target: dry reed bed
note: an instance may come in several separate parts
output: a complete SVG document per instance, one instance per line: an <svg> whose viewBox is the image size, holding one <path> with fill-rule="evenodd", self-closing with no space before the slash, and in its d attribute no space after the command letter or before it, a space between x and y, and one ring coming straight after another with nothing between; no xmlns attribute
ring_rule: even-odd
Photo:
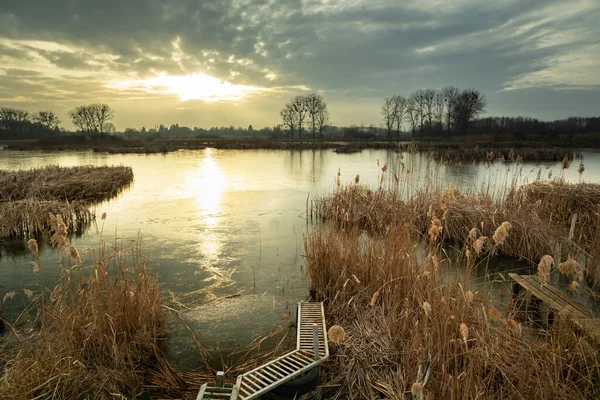
<svg viewBox="0 0 600 400"><path fill-rule="evenodd" d="M89 203L80 201L71 202L51 201L21 200L23 201L0 202L0 238L5 237L16 237L29 232L44 232L49 230L50 226L47 216L51 213L65 215L64 221L70 232L77 232L81 230L92 222L94 218L94 214L89 207Z"/></svg>
<svg viewBox="0 0 600 400"><path fill-rule="evenodd" d="M32 300L31 308L37 309L37 329L33 335L26 335L12 328L5 340L2 353L3 368L0 380L0 399L44 398L63 399L88 398L100 399L117 398L134 398L140 391L145 378L144 371L150 368L160 370L164 380L172 379L173 375L161 354L158 342L166 333L158 279L149 272L141 247L137 244L127 248L111 248L102 241L97 252L88 249L78 249L67 244L67 228L60 216L51 216L53 233L51 241L63 250L59 263L60 279L54 288L46 288L40 284L39 292L24 290L23 297ZM40 269L54 267L38 264L36 259L32 273L39 273ZM37 256L38 248L36 241L29 241L29 249Z"/></svg>
<svg viewBox="0 0 600 400"><path fill-rule="evenodd" d="M78 200L89 201L101 201L112 197L118 194L133 181L133 172L130 167L118 166L106 166L94 167L90 166L68 167L50 166L28 170L10 171L0 170L0 201L4 202L31 199L41 200L72 201Z"/></svg>
<svg viewBox="0 0 600 400"><path fill-rule="evenodd" d="M434 146L432 152L433 158L438 161L451 162L469 162L478 161L501 162L530 161L559 162L566 156L569 160L573 160L573 152L569 150L554 148L521 148L517 149L509 148L446 148Z"/></svg>
<svg viewBox="0 0 600 400"><path fill-rule="evenodd" d="M55 166L29 170L11 171L0 170L0 237L18 236L46 232L49 227L47 217L49 213L61 214L70 232L79 231L96 217L89 207L94 203L105 200L117 195L133 181L133 173L131 168L122 166L108 167L74 167L66 168Z"/></svg>
<svg viewBox="0 0 600 400"><path fill-rule="evenodd" d="M339 325L345 329L345 337L339 345L332 345L332 356L326 367L324 386L319 390L324 399L377 399L436 398L453 399L476 398L598 398L600 390L596 383L600 376L600 359L597 350L584 339L573 335L562 321L541 337L526 325L520 323L516 310L498 311L482 295L468 289L468 276L474 265L474 257L457 261L468 266L464 280L446 281L443 270L456 267L441 252L439 230L427 240L426 260L422 263L417 253L420 234L409 225L394 222L387 225L386 231L366 237L358 227L314 229L305 239L307 269L314 298L325 301L328 326ZM424 378L428 354L431 354L431 374L426 382ZM472 239L467 247L473 255L476 251Z"/></svg>
<svg viewBox="0 0 600 400"><path fill-rule="evenodd" d="M505 254L537 262L542 255L552 253L559 245L565 253L581 249L592 257L597 246L598 225L598 205L600 201L600 185L584 183L571 184L558 180L550 182L537 182L510 190L507 195L499 199L495 199L488 195L463 193L451 188L444 191L440 189L427 189L418 191L413 195L404 199L397 189L373 189L357 184L342 187L330 196L314 200L308 212L311 217L331 221L345 229L359 227L369 232L385 233L391 225L405 224L418 233L425 234L429 228L432 213L442 221L442 237L446 240L464 242L470 229L476 228L478 234L491 239L500 222L507 221L512 225L511 235L498 250ZM578 215L572 242L568 238L573 213Z"/></svg>

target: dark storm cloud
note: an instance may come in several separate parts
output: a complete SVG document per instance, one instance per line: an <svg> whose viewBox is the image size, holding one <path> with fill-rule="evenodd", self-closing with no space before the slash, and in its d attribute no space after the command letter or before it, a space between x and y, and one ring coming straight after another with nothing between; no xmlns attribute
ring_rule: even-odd
<svg viewBox="0 0 600 400"><path fill-rule="evenodd" d="M597 1L522 0L489 2L470 0L455 2L444 1L316 0L119 0L89 1L7 0L0 11L0 58L41 60L63 70L92 71L119 74L135 73L141 79L163 71L175 75L202 72L234 82L265 87L305 86L325 92L326 96L341 102L349 102L356 98L377 99L396 92L406 94L419 87L441 87L449 84L483 89L490 99L490 112L501 113L511 111L505 106L494 108L494 99L498 98L498 104L510 104L504 99L516 96L542 102L541 91L598 91L599 77L594 66L600 66L600 57L590 50L598 48L600 7ZM66 45L69 49L43 47L27 41L45 41ZM561 116L554 102L539 117ZM55 77L53 81L66 85L67 78ZM574 103L570 113L583 109ZM8 75L5 71L0 77L5 82ZM379 118L374 105L373 119Z"/></svg>

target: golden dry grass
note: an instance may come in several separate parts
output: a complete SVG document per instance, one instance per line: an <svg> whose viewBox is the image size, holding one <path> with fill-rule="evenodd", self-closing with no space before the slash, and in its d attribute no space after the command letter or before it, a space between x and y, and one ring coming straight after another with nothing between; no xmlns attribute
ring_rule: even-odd
<svg viewBox="0 0 600 400"><path fill-rule="evenodd" d="M469 398L598 398L600 389L595 382L600 378L600 360L597 349L591 346L585 338L574 336L561 321L545 336L538 336L535 329L521 323L514 312L499 311L484 297L469 290L468 280L448 280L444 272L467 265L467 277L474 264L466 260L452 262L445 257L438 240L429 243L423 260L418 252L420 235L408 226L391 224L386 233L367 236L356 229L341 230L333 226L326 230L315 228L305 239L307 269L314 298L325 301L328 325L339 325L345 329L345 340L339 345L331 344L332 356L325 369L324 385L319 392L325 399L406 399L418 384L426 398L460 399ZM431 371L427 382L418 370L427 364L428 353L431 355ZM378 293L376 302L372 301L374 293Z"/></svg>
<svg viewBox="0 0 600 400"><path fill-rule="evenodd" d="M131 167L117 166L105 166L95 167L91 166L69 167L48 166L48 167L26 170L12 171L0 170L0 202L27 200L64 201L101 201L115 196L133 181L133 173Z"/></svg>
<svg viewBox="0 0 600 400"><path fill-rule="evenodd" d="M94 214L90 209L89 203L80 201L71 202L55 201L21 200L23 201L0 202L0 237L18 236L28 233L44 232L49 230L50 226L48 218L49 213L53 213L63 215L66 223L70 232L75 232L79 231L93 220Z"/></svg>
<svg viewBox="0 0 600 400"><path fill-rule="evenodd" d="M45 232L48 228L48 213L62 214L70 232L76 232L91 222L96 217L90 209L91 204L116 196L133 181L133 173L130 167L73 167L67 168L51 166L32 170L9 171L0 170L0 237L17 236Z"/></svg>
<svg viewBox="0 0 600 400"><path fill-rule="evenodd" d="M0 399L21 399L134 398L140 391L147 378L144 372L149 369L159 371L164 380L170 379L170 369L164 360L157 341L167 333L158 280L148 269L145 257L139 243L126 248L109 247L103 241L96 251L67 246L62 218L53 218L54 240L63 249L59 264L60 278L56 286L49 288L40 285L40 291L25 293L33 302L30 307L37 310L37 328L27 335L13 328L5 339L2 355L4 368L0 380ZM37 270L57 267L36 264ZM34 242L29 242L29 248L35 250Z"/></svg>
<svg viewBox="0 0 600 400"><path fill-rule="evenodd" d="M344 229L357 227L372 233L384 233L393 225L406 225L416 232L440 235L443 239L464 242L469 241L469 232L473 231L480 238L476 250L490 250L536 262L545 254L553 253L557 247L561 248L565 256L569 252L577 252L593 256L597 253L599 230L598 226L600 206L600 185L584 183L570 184L559 179L549 182L536 182L519 187L507 187L505 195L493 197L484 193L464 193L451 187L445 190L428 188L416 191L414 195L405 194L403 187L383 188L374 189L358 184L343 185L331 195L314 200L308 213L313 218L330 221ZM570 235L573 214L578 214L572 235ZM430 224L435 217L439 224Z"/></svg>
<svg viewBox="0 0 600 400"><path fill-rule="evenodd" d="M517 187L513 185L498 196L457 191L451 186L444 190L429 184L424 190L409 191L401 176L390 186L373 189L359 184L341 186L331 195L313 201L306 214L327 223L326 227L315 227L305 238L306 263L313 297L325 302L328 325L340 325L345 331L345 341L339 345L332 344L332 358L326 370L325 383L320 393L324 398L343 399L401 399L415 397L452 399L477 398L599 398L600 389L595 383L600 377L600 358L597 347L585 338L574 334L563 319L541 334L530 322L531 314L522 312L511 303L496 304L469 287L471 272L499 253L529 260L532 265L542 265L540 273L547 277L555 261L573 280L572 286L582 279L585 268L570 256L584 261L590 273L600 257L600 233L598 211L600 185L566 183L560 180ZM448 257L441 244L448 241L462 247L458 256ZM427 382L423 374L429 353L431 357L431 373ZM463 278L447 278L457 270L464 270ZM571 229L572 213L578 213L579 222Z"/></svg>

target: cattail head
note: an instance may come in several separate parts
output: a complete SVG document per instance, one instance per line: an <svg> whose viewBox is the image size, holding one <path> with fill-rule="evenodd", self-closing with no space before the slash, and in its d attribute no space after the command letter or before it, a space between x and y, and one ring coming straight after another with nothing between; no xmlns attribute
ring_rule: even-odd
<svg viewBox="0 0 600 400"><path fill-rule="evenodd" d="M520 337L522 333L522 326L518 322L513 319L507 319L506 323L508 328L510 329L512 333L516 335L518 337Z"/></svg>
<svg viewBox="0 0 600 400"><path fill-rule="evenodd" d="M471 290L470 292L470 290L465 293L465 301L468 306L474 299L475 295Z"/></svg>
<svg viewBox="0 0 600 400"><path fill-rule="evenodd" d="M538 274L543 283L544 282L545 282L549 279L552 265L554 264L554 262L553 258L549 255L544 255L541 259L538 265Z"/></svg>
<svg viewBox="0 0 600 400"><path fill-rule="evenodd" d="M469 335L469 330L466 324L462 323L461 323L459 328L461 337L462 337L463 341L467 342Z"/></svg>
<svg viewBox="0 0 600 400"><path fill-rule="evenodd" d="M565 169L569 168L570 164L570 161L568 153L567 155L566 153L562 160L562 167Z"/></svg>
<svg viewBox="0 0 600 400"><path fill-rule="evenodd" d="M358 185L360 181L360 175L358 174L357 173L354 180L355 184L357 184Z"/></svg>
<svg viewBox="0 0 600 400"><path fill-rule="evenodd" d="M453 182L450 182L447 189L444 192L441 197L440 202L442 204L446 203L454 198L454 195Z"/></svg>
<svg viewBox="0 0 600 400"><path fill-rule="evenodd" d="M573 280L569 285L568 287L570 291L574 292L578 292L577 291L580 285L579 284L576 280Z"/></svg>
<svg viewBox="0 0 600 400"><path fill-rule="evenodd" d="M77 249L74 245L70 245L68 249L69 255L70 255L72 259L77 261L77 263L81 263L81 261L79 253Z"/></svg>
<svg viewBox="0 0 600 400"><path fill-rule="evenodd" d="M500 322L502 319L502 315L500 311L493 306L491 306L488 311L490 316L494 322Z"/></svg>
<svg viewBox="0 0 600 400"><path fill-rule="evenodd" d="M3 299L3 303L7 301L8 300L12 299L17 293L14 289L13 291L7 292L4 297Z"/></svg>
<svg viewBox="0 0 600 400"><path fill-rule="evenodd" d="M33 272L35 273L39 273L40 271L40 267L38 263L36 262L32 262L33 268Z"/></svg>
<svg viewBox="0 0 600 400"><path fill-rule="evenodd" d="M101 216L101 220L105 220L107 215L106 211L105 213L104 211L103 214Z"/></svg>
<svg viewBox="0 0 600 400"><path fill-rule="evenodd" d="M327 333L329 341L335 344L339 344L343 342L345 338L345 332L344 328L338 325L334 325L329 328L329 329Z"/></svg>
<svg viewBox="0 0 600 400"><path fill-rule="evenodd" d="M480 255L484 248L484 246L488 238L485 236L481 236L473 243L473 247L478 257Z"/></svg>
<svg viewBox="0 0 600 400"><path fill-rule="evenodd" d="M434 217L432 220L431 226L429 230L429 235L432 241L433 240L434 240L439 236L443 229L441 222L439 219Z"/></svg>
<svg viewBox="0 0 600 400"><path fill-rule="evenodd" d="M39 250L37 241L34 239L30 239L27 243L28 248L31 253L36 256L39 256Z"/></svg>
<svg viewBox="0 0 600 400"><path fill-rule="evenodd" d="M548 180L551 180L552 178L552 173L553 175L552 170L550 170L548 174Z"/></svg>
<svg viewBox="0 0 600 400"><path fill-rule="evenodd" d="M426 302L423 302L422 307L426 316L429 317L430 317L432 312L432 308L430 304L431 303Z"/></svg>
<svg viewBox="0 0 600 400"><path fill-rule="evenodd" d="M585 267L577 261L571 258L570 258L566 261L558 264L557 268L562 274L574 276L578 271L581 271L585 270Z"/></svg>
<svg viewBox="0 0 600 400"><path fill-rule="evenodd" d="M380 291L376 291L373 295L369 304L371 307L375 305L380 295Z"/></svg>
<svg viewBox="0 0 600 400"><path fill-rule="evenodd" d="M508 233L512 226L509 222L505 221L497 228L493 236L493 239L496 246L501 246L505 241L508 236Z"/></svg>
<svg viewBox="0 0 600 400"><path fill-rule="evenodd" d="M585 170L584 164L583 161L580 161L579 167L578 169L578 173L581 175Z"/></svg>
<svg viewBox="0 0 600 400"><path fill-rule="evenodd" d="M477 230L474 226L469 232L469 238L474 241L477 239Z"/></svg>
<svg viewBox="0 0 600 400"><path fill-rule="evenodd" d="M421 383L417 381L413 383L411 387L411 394L414 396L421 396L423 393L423 388Z"/></svg>

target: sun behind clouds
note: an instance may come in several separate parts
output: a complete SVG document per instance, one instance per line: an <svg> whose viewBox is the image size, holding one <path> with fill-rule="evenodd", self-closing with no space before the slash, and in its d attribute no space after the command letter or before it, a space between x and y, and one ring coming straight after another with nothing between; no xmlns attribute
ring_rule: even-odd
<svg viewBox="0 0 600 400"><path fill-rule="evenodd" d="M269 89L247 85L240 85L231 83L203 73L198 73L186 75L169 75L165 73L161 73L157 76L152 78L135 80L128 80L119 82L111 86L118 89L129 90L139 90L150 93L169 93L177 95L182 101L191 100L203 100L207 102L228 101L237 101L243 99L246 95L251 94L268 91Z"/></svg>

